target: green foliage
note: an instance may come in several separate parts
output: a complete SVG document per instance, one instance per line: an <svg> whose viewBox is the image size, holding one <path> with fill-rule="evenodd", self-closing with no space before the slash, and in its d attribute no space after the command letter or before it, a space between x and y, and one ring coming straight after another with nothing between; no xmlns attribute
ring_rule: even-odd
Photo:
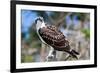
<svg viewBox="0 0 100 73"><path fill-rule="evenodd" d="M25 41L31 45L28 46L36 48L40 48L41 47L41 43L35 29L32 28L34 27L30 27L29 32L29 38Z"/></svg>
<svg viewBox="0 0 100 73"><path fill-rule="evenodd" d="M73 20L73 16L75 16L75 14L78 18L78 20L85 21L83 20L88 20L89 22L90 18L89 16L91 16L87 13L88 14L82 13L73 13L70 15Z"/></svg>
<svg viewBox="0 0 100 73"><path fill-rule="evenodd" d="M85 38L88 39L90 38L90 29L82 29L81 32L85 34Z"/></svg>
<svg viewBox="0 0 100 73"><path fill-rule="evenodd" d="M75 15L77 15L79 20L84 21L86 17L86 14L82 13L78 13Z"/></svg>
<svg viewBox="0 0 100 73"><path fill-rule="evenodd" d="M22 62L32 62L32 58L33 60L32 56L26 55L24 56L23 57ZM24 60L23 61L23 59L24 59Z"/></svg>

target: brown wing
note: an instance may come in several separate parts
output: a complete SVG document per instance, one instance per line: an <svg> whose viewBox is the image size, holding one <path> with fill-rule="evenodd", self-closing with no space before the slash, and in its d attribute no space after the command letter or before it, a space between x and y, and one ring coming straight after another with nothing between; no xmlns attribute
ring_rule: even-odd
<svg viewBox="0 0 100 73"><path fill-rule="evenodd" d="M46 43L55 48L64 48L69 45L69 42L65 40L65 37L61 31L58 31L56 27L52 26L46 26L48 27L44 27L40 29L39 28L39 33L40 35Z"/></svg>

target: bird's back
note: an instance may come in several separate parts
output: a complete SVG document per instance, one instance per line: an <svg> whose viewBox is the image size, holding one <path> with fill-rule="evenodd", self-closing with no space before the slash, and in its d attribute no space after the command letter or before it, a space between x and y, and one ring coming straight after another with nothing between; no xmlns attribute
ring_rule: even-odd
<svg viewBox="0 0 100 73"><path fill-rule="evenodd" d="M69 43L66 39L65 41L65 37L61 31L57 30L58 29L54 26L46 26L48 27L44 27L39 29L39 33L40 35L47 44L53 47L57 50L62 50L67 47L69 48Z"/></svg>

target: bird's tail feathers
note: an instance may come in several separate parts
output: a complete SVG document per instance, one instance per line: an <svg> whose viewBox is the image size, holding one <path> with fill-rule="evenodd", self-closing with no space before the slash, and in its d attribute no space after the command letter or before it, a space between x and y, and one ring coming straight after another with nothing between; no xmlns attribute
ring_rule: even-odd
<svg viewBox="0 0 100 73"><path fill-rule="evenodd" d="M77 59L78 59L77 55L79 55L79 53L72 49L71 51L65 51L68 53L73 57Z"/></svg>

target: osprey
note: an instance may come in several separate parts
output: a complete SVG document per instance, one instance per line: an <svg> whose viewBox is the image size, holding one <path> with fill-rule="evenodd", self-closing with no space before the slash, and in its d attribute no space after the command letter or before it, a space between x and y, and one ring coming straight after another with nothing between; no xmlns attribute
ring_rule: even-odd
<svg viewBox="0 0 100 73"><path fill-rule="evenodd" d="M78 59L76 55L79 55L79 53L74 50L70 48L69 41L65 39L65 37L62 32L58 30L55 26L50 26L44 25L47 23L45 23L43 18L41 17L39 17L35 20L37 33L41 41L45 44L49 45L50 46L52 50L51 50L49 55L53 55L51 54L54 53L55 50L59 51L63 51L68 53L72 56Z"/></svg>

